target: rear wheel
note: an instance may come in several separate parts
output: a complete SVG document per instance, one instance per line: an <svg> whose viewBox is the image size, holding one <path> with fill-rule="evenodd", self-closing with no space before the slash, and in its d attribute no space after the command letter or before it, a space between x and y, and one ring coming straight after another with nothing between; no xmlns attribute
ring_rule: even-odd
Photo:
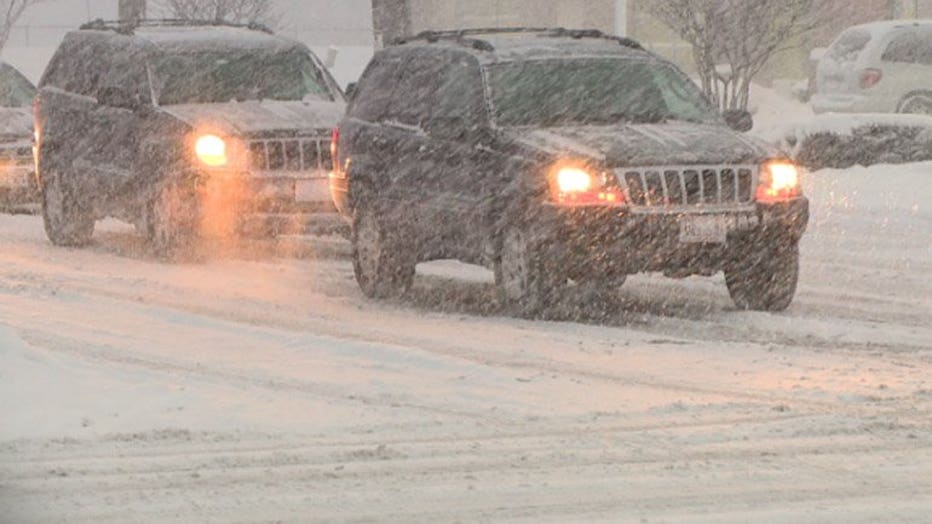
<svg viewBox="0 0 932 524"><path fill-rule="evenodd" d="M404 295L412 286L416 270L416 257L412 249L407 248L404 241L404 231L393 230L384 222L374 208L363 200L356 207L352 235L354 271L358 285L367 297L377 299L393 298Z"/></svg>
<svg viewBox="0 0 932 524"><path fill-rule="evenodd" d="M534 236L532 232L521 226L511 226L506 229L502 242L500 256L495 268L495 275L500 294L506 304L517 309L526 316L537 316L557 299L567 280L565 275L560 276L546 257L543 249L544 241Z"/></svg>
<svg viewBox="0 0 932 524"><path fill-rule="evenodd" d="M726 283L731 296L736 305L739 309L776 312L787 309L795 296L799 272L799 255L798 240L787 240L765 249L754 250L752 246L748 254L735 261L725 271Z"/></svg>
<svg viewBox="0 0 932 524"><path fill-rule="evenodd" d="M95 222L92 212L86 209L78 200L73 189L65 186L59 173L51 172L44 177L42 191L42 207L45 230L49 239L54 245L69 247L81 247L90 243L94 232Z"/></svg>
<svg viewBox="0 0 932 524"><path fill-rule="evenodd" d="M899 111L900 113L913 114L919 114L932 115L932 93L922 93L909 96L902 102Z"/></svg>

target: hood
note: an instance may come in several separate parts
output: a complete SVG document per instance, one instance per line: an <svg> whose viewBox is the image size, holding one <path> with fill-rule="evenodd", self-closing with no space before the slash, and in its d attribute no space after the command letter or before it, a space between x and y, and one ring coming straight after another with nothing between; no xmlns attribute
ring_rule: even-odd
<svg viewBox="0 0 932 524"><path fill-rule="evenodd" d="M754 163L780 154L761 141L738 133L722 125L677 122L677 123L566 127L529 130L516 128L505 132L520 144L558 156L575 155L601 162L610 167L745 163Z"/></svg>
<svg viewBox="0 0 932 524"><path fill-rule="evenodd" d="M311 132L322 129L330 129L337 126L345 111L345 104L341 102L310 101L306 102L260 101L205 104L191 104L163 106L161 110L196 128L203 127L210 127L231 135L244 136L283 131L304 131Z"/></svg>
<svg viewBox="0 0 932 524"><path fill-rule="evenodd" d="M33 132L33 117L29 108L0 108L0 142L27 141L31 141Z"/></svg>

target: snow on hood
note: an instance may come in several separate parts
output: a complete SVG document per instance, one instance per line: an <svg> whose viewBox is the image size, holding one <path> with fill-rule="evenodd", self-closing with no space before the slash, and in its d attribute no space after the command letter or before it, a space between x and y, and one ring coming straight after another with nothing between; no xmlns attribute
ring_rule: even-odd
<svg viewBox="0 0 932 524"><path fill-rule="evenodd" d="M203 104L190 104L163 106L162 110L194 127L213 127L232 135L248 135L285 130L309 131L334 128L343 116L345 104L341 102L310 101L306 102L260 101Z"/></svg>
<svg viewBox="0 0 932 524"><path fill-rule="evenodd" d="M33 118L31 112L28 108L0 108L0 142L19 141L26 139L31 139L33 131Z"/></svg>
<svg viewBox="0 0 932 524"><path fill-rule="evenodd" d="M513 138L524 145L556 154L580 155L605 163L611 167L633 166L709 164L754 162L779 154L758 140L742 135L720 125L684 123L665 123L610 126L593 126L552 128L529 131L516 129L508 132Z"/></svg>

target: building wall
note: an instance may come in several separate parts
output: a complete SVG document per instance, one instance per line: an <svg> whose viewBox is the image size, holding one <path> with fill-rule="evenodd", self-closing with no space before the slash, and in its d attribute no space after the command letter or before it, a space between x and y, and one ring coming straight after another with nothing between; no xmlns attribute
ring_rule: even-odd
<svg viewBox="0 0 932 524"><path fill-rule="evenodd" d="M545 27L596 28L612 34L615 29L614 8L615 0L410 0L411 32L415 33L426 30L435 30L492 27Z"/></svg>

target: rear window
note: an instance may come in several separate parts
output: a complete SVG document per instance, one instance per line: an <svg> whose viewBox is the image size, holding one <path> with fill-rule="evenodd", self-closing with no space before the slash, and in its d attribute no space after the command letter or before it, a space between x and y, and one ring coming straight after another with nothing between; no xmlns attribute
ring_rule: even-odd
<svg viewBox="0 0 932 524"><path fill-rule="evenodd" d="M31 107L32 102L35 95L35 88L29 81L13 68L5 64L0 64L0 107Z"/></svg>
<svg viewBox="0 0 932 524"><path fill-rule="evenodd" d="M871 33L865 29L853 29L847 31L841 35L831 47L828 52L828 57L836 62L843 63L853 62L857 61L860 55L871 41L872 37Z"/></svg>
<svg viewBox="0 0 932 524"><path fill-rule="evenodd" d="M896 37L889 45L885 51L882 58L884 61L891 62L917 64L932 65L932 32L921 33L915 32L910 32Z"/></svg>

